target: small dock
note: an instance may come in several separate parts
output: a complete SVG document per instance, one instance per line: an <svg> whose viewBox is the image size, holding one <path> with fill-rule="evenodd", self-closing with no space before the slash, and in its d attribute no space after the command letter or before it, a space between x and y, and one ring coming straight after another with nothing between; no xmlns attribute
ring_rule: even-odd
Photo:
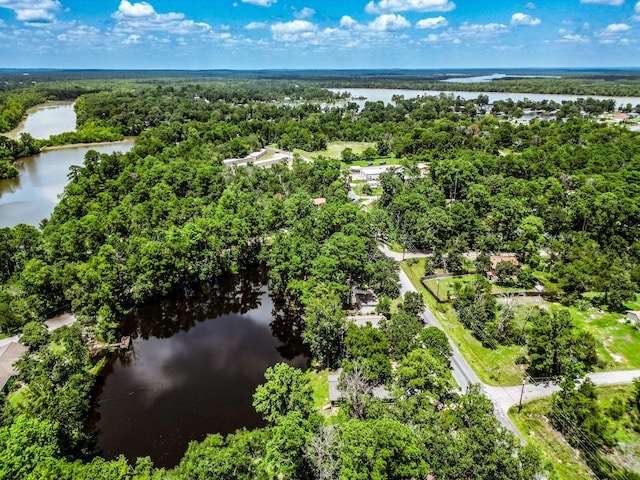
<svg viewBox="0 0 640 480"><path fill-rule="evenodd" d="M123 336L120 341L119 343L112 344L111 346L118 349L123 350L129 350L131 346L131 337L129 336Z"/></svg>

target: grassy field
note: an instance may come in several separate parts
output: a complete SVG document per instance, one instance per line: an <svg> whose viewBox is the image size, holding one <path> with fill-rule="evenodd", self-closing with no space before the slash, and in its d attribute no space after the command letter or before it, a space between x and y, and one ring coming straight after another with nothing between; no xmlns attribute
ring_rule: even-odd
<svg viewBox="0 0 640 480"><path fill-rule="evenodd" d="M563 436L548 423L546 416L550 406L550 397L530 402L524 404L520 413L517 412L517 407L510 409L509 415L518 429L524 436L528 444L538 447L546 460L552 479L565 480L573 480L594 479L595 477L580 455L579 451L570 446Z"/></svg>
<svg viewBox="0 0 640 480"><path fill-rule="evenodd" d="M328 376L331 372L327 370L323 370L318 372L311 370L308 372L313 391L313 396L314 404L319 411L324 411L323 407L329 403L329 395Z"/></svg>
<svg viewBox="0 0 640 480"><path fill-rule="evenodd" d="M635 301L632 301L625 304L626 307L631 310L640 311L640 294L637 294L636 297Z"/></svg>
<svg viewBox="0 0 640 480"><path fill-rule="evenodd" d="M597 350L601 357L606 363L603 370L611 370L634 369L640 368L640 330L626 321L624 315L613 313L601 312L596 309L590 309L585 311L569 308L577 326L591 332L603 345Z"/></svg>
<svg viewBox="0 0 640 480"><path fill-rule="evenodd" d="M324 150L311 152L298 149L293 149L293 154L297 153L308 158L311 158L317 156L322 156L337 159L341 158L341 154L344 149L349 148L353 151L354 154L359 155L368 147L375 148L375 143L363 142L353 142L339 141L327 144L327 148ZM360 164L358 162L353 163L352 165ZM366 165L366 160L364 164Z"/></svg>
<svg viewBox="0 0 640 480"><path fill-rule="evenodd" d="M436 295L441 301L447 301L448 296L453 293L453 284L456 282L469 283L474 279L475 275L468 275L463 277L457 278L432 279L425 281L425 283L433 293L434 291Z"/></svg>
<svg viewBox="0 0 640 480"><path fill-rule="evenodd" d="M547 419L551 398L544 398L524 404L519 414L516 407L512 408L508 414L525 437L528 443L539 447L548 462L556 478L560 480L589 479L595 478L590 470L580 456L578 451L570 446L561 434L552 428ZM631 463L635 463L635 468L639 468L638 461L640 454L640 433L634 431L628 424L628 417L624 416L617 422L610 418L610 423L615 432L614 436L619 443L619 448L612 451L606 456L615 463L629 467ZM615 399L625 399L630 395L633 387L629 385L615 385L617 386L600 387L596 389L603 412L607 412Z"/></svg>
<svg viewBox="0 0 640 480"><path fill-rule="evenodd" d="M457 344L460 351L483 382L490 384L514 385L520 382L525 368L514 363L519 356L526 354L526 348L521 346L499 346L494 349L486 348L458 321L456 313L450 304L439 304L421 283L420 279L424 271L424 258L417 263L410 266L403 264L403 268L416 288L423 293L425 300L434 313L436 312L443 327L451 339ZM626 322L622 314L602 312L594 308L584 311L571 307L569 309L577 327L592 333L601 344L598 350L599 357L604 361L602 370L640 369L640 329ZM440 299L446 299L454 280L471 281L472 275L458 279L440 279ZM429 280L429 286L437 293L437 280ZM543 301L543 305L552 306L552 304ZM633 302L627 306L633 307Z"/></svg>
<svg viewBox="0 0 640 480"><path fill-rule="evenodd" d="M472 367L482 382L493 385L520 385L523 373L523 367L515 364L515 359L524 352L522 347L500 347L496 349L484 348L479 341L474 338L468 330L461 325L453 308L448 304L438 304L420 281L420 277L424 271L424 263L420 262L412 266L402 265L403 269L419 292L423 294L426 303L438 318L449 337L458 347L461 353Z"/></svg>

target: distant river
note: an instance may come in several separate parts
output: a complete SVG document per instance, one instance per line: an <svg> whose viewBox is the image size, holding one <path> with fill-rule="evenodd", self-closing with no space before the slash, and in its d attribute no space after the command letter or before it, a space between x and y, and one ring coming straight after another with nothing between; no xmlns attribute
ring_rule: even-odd
<svg viewBox="0 0 640 480"><path fill-rule="evenodd" d="M503 93L471 91L429 90L389 89L357 88L328 88L328 90L337 93L348 91L354 99L363 98L367 100L353 100L363 108L366 101L381 101L387 104L392 102L393 95L403 95L405 99L414 98L420 96L436 96L442 93L461 97L467 100L472 100L478 97L478 95L487 95L490 103L500 100L506 100L510 98L515 102L527 99L534 101L553 100L558 103L565 101L574 101L580 98L585 98L589 97L601 100L614 98L619 106L625 105L630 102L634 107L640 103L640 97L607 97L599 96L547 94L523 93Z"/></svg>
<svg viewBox="0 0 640 480"><path fill-rule="evenodd" d="M242 426L251 429L265 424L252 405L252 396L257 385L264 382L264 371L275 363L285 361L304 370L309 364L296 333L300 331L297 320L280 316L266 288L266 271L257 270L184 291L179 294L135 310L127 319L122 329L122 334L130 334L133 340L131 351L113 354L104 372L97 393L97 407L88 427L95 440L94 453L112 459L123 453L133 463L138 456L150 456L157 466L169 467L176 466L191 440L201 440L209 433L229 434Z"/></svg>
<svg viewBox="0 0 640 480"><path fill-rule="evenodd" d="M72 102L65 103L47 104L35 107L31 109L27 112L28 116L16 130L3 134L9 137L17 139L21 133L28 133L37 139L48 139L51 135L55 135L76 130L76 115Z"/></svg>
<svg viewBox="0 0 640 480"><path fill-rule="evenodd" d="M58 202L58 195L62 193L68 182L68 174L70 165L83 165L85 154L90 150L95 150L101 153L112 153L118 151L126 153L134 146L134 140L129 139L124 141L106 144L86 145L47 151L34 156L21 159L24 163L18 178L0 180L0 227L12 227L20 223L38 226L41 220L50 216Z"/></svg>
<svg viewBox="0 0 640 480"><path fill-rule="evenodd" d="M21 222L38 227L41 220L49 217L58 201L58 195L62 193L68 182L69 166L83 164L85 154L90 150L95 150L101 153L128 152L134 145L133 138L124 141L105 144L90 144L79 146L73 146L50 150L21 160L23 164L18 178L0 180L0 227L13 227ZM30 133L34 138L47 139L52 135L76 130L76 116L72 102L42 105L29 110L27 119L15 130L4 135L17 139L21 133Z"/></svg>

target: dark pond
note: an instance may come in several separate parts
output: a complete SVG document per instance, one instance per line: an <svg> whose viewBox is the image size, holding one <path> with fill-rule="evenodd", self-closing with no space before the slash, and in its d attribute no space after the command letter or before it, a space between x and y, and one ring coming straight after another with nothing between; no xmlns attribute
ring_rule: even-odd
<svg viewBox="0 0 640 480"><path fill-rule="evenodd" d="M278 362L285 361L297 367L306 368L308 362L301 345L297 320L288 318L276 309L267 289L265 272L260 270L184 291L174 297L137 309L127 319L123 329L123 334L131 334L133 342L131 351L113 355L98 386L96 410L89 426L95 434L95 453L110 459L122 453L133 462L137 456L150 456L157 466L171 467L177 464L191 440L201 440L209 433L230 433L241 427L254 428L264 424L252 407L252 396L256 386L264 381L264 370Z"/></svg>

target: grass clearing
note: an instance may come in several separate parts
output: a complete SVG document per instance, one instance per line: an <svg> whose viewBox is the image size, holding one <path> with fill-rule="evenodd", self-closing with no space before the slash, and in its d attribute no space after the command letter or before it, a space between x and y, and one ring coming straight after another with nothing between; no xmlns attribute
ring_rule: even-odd
<svg viewBox="0 0 640 480"><path fill-rule="evenodd" d="M579 451L570 446L561 434L548 423L546 415L550 407L550 398L544 398L523 404L521 412L517 412L517 407L510 408L509 415L518 429L524 436L528 444L538 447L542 453L550 473L550 478L555 478L559 480L571 480L594 479L595 477L580 455Z"/></svg>
<svg viewBox="0 0 640 480"><path fill-rule="evenodd" d="M342 151L347 148L350 148L354 154L359 155L368 147L375 149L375 143L367 142L360 142L339 141L335 142L327 143L327 148L323 150L311 152L298 149L294 149L293 152L309 158L316 156L322 156L335 159L340 159ZM358 165L360 161L353 161L352 165ZM365 166L368 161L363 161Z"/></svg>
<svg viewBox="0 0 640 480"><path fill-rule="evenodd" d="M640 368L640 330L625 319L624 315L613 313L602 312L595 308L584 311L571 307L569 309L577 327L588 331L594 335L602 345L598 349L599 356L605 361L604 370L619 370Z"/></svg>
<svg viewBox="0 0 640 480"><path fill-rule="evenodd" d="M14 409L18 407L27 401L27 395L29 387L28 386L24 386L8 394L7 398L7 402L10 407Z"/></svg>
<svg viewBox="0 0 640 480"><path fill-rule="evenodd" d="M329 402L329 395L328 376L331 372L328 370L324 370L318 371L310 370L308 372L310 383L313 389L313 399L315 407L321 412L326 412L324 408Z"/></svg>
<svg viewBox="0 0 640 480"><path fill-rule="evenodd" d="M431 279L424 282L430 290L436 294L435 296L442 302L446 301L453 292L453 286L455 282L470 283L475 277L475 275L467 275L462 277L453 278Z"/></svg>
<svg viewBox="0 0 640 480"><path fill-rule="evenodd" d="M456 312L450 304L438 304L435 299L422 284L420 280L421 273L424 269L424 259L420 262L410 267L402 262L402 268L418 291L422 293L426 303L438 318L448 336L458 347L460 351L482 382L493 385L517 385L521 383L524 367L515 364L515 359L523 353L523 347L518 346L512 347L499 347L495 350L486 348L465 329L458 320Z"/></svg>
<svg viewBox="0 0 640 480"><path fill-rule="evenodd" d="M624 305L630 310L640 311L640 293L635 295L637 296L636 297L634 301L633 301L628 302Z"/></svg>
<svg viewBox="0 0 640 480"><path fill-rule="evenodd" d="M525 371L525 366L515 364L516 359L527 352L525 346L499 346L494 349L485 348L459 321L453 307L449 304L438 303L432 294L425 288L420 279L424 273L425 258L410 266L404 262L402 267L416 288L422 293L428 306L438 315L443 328L482 381L489 384L518 385ZM592 333L601 345L598 349L598 354L604 361L603 370L640 369L640 329L626 321L621 314L601 312L594 308L584 311L571 307L569 309L577 327ZM459 279L440 279L440 299L446 299L455 280L470 281L474 276L467 276ZM429 286L438 294L437 280L428 280Z"/></svg>
<svg viewBox="0 0 640 480"><path fill-rule="evenodd" d="M525 437L528 443L539 447L552 470L551 477L560 480L591 479L595 477L579 454L579 451L570 446L563 436L549 424L547 416L551 403L551 397L531 401L524 404L519 414L515 406L509 411L509 415L519 430ZM602 452L609 460L622 467L640 469L640 433L633 430L628 416L624 415L616 421L607 415L614 432L614 436L619 446L608 452ZM624 401L629 398L633 390L633 385L616 385L596 388L599 403L605 416L616 399Z"/></svg>

